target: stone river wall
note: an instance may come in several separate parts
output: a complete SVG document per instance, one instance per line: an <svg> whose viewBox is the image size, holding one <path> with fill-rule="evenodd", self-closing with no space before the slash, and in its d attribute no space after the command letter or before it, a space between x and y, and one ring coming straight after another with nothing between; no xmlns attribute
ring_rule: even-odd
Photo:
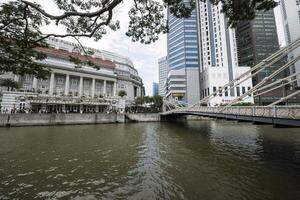
<svg viewBox="0 0 300 200"><path fill-rule="evenodd" d="M77 113L62 114L64 113L54 114L35 114L0 114L0 127L9 126L30 126L53 125L61 125L84 124L91 124L114 123L121 123L125 122L125 118L123 114L109 113L111 114L99 113L85 113L81 114Z"/></svg>
<svg viewBox="0 0 300 200"><path fill-rule="evenodd" d="M54 114L47 114L35 113L27 114L0 114L0 127L5 127L10 126L14 127L19 126L32 126L55 125L62 125L85 124L92 124L115 123L122 123L135 121L144 122L149 122L160 121L160 114L126 114L126 121L125 118L125 114L120 114L112 113L108 114L104 113L82 113L84 114L76 113L70 113L66 114L62 113Z"/></svg>
<svg viewBox="0 0 300 200"><path fill-rule="evenodd" d="M140 113L132 114L126 113L125 116L127 121L140 122L157 122L161 121L161 119L160 114L156 113L146 113L148 114Z"/></svg>

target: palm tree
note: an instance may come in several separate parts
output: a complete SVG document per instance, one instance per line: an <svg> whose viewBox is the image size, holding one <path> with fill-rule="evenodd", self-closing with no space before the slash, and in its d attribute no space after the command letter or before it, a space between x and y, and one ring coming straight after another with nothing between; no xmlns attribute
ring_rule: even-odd
<svg viewBox="0 0 300 200"><path fill-rule="evenodd" d="M5 87L7 87L7 91L13 90L14 89L18 89L20 88L19 83L11 79L7 78L8 79L4 79L0 80L0 86Z"/></svg>
<svg viewBox="0 0 300 200"><path fill-rule="evenodd" d="M127 92L123 90L121 90L120 92L119 90L118 96L122 97L127 96Z"/></svg>

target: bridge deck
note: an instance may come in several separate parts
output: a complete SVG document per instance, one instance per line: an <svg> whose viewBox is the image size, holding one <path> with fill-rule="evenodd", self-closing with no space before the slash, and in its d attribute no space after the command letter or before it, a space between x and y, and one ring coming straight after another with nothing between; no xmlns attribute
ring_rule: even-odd
<svg viewBox="0 0 300 200"><path fill-rule="evenodd" d="M293 126L300 127L300 106L277 106L275 107L230 107L225 109L218 107L196 107L175 109L162 113L162 116L179 115L193 115L209 117L214 117L228 119L253 122L273 124L274 125Z"/></svg>

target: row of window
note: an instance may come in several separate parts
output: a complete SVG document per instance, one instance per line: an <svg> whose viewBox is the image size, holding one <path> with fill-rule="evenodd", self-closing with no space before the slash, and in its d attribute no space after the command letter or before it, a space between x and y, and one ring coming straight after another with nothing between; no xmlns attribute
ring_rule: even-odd
<svg viewBox="0 0 300 200"><path fill-rule="evenodd" d="M221 98L224 94L225 97L229 97L229 95L231 96L235 96L234 92L235 90L236 95L237 96L241 96L241 95L246 93L246 88L248 92L251 88L252 87L247 87L241 86L243 87L236 87L232 92L232 94L230 94L232 89L226 88L225 88L223 92L218 92L218 94ZM206 97L210 95L210 88L204 88L206 89L202 90L202 98ZM217 87L215 86L213 86L213 92L214 94L217 90ZM222 87L218 87L219 91L221 88Z"/></svg>

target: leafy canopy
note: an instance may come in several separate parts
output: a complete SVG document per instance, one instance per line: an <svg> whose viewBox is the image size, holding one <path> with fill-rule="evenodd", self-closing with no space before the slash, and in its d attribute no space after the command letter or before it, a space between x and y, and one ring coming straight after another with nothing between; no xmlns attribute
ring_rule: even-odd
<svg viewBox="0 0 300 200"><path fill-rule="evenodd" d="M83 37L88 37L98 41L107 33L108 29L112 30L116 30L120 28L120 22L114 16L116 8L122 3L128 3L132 5L128 13L130 21L126 35L136 42L138 41L145 44L149 44L157 41L161 33L167 33L168 29L168 25L165 15L165 8L169 8L170 13L179 18L189 17L199 1L206 1L204 0L134 0L130 1L116 0L52 0L61 13L57 15L52 14L50 8L44 8L39 4L31 0L12 0L0 5L0 73L11 72L22 75L27 74L32 74L39 78L43 78L47 76L48 70L33 60L42 60L46 58L45 54L35 51L35 47L47 47L45 39L49 37L73 37L76 39ZM222 3L222 10L228 18L229 25L234 26L241 20L250 20L254 18L257 11L268 10L275 7L277 4L275 0L208 0L215 5ZM66 32L59 34L54 32L46 34L42 34L40 28L51 23L64 28ZM75 63L80 61L72 59Z"/></svg>
<svg viewBox="0 0 300 200"><path fill-rule="evenodd" d="M19 85L18 82L15 81L10 79L1 79L0 81L0 85L1 87L5 87L15 89L19 89Z"/></svg>
<svg viewBox="0 0 300 200"><path fill-rule="evenodd" d="M122 90L118 92L118 96L122 97L127 96L127 92L123 90Z"/></svg>

